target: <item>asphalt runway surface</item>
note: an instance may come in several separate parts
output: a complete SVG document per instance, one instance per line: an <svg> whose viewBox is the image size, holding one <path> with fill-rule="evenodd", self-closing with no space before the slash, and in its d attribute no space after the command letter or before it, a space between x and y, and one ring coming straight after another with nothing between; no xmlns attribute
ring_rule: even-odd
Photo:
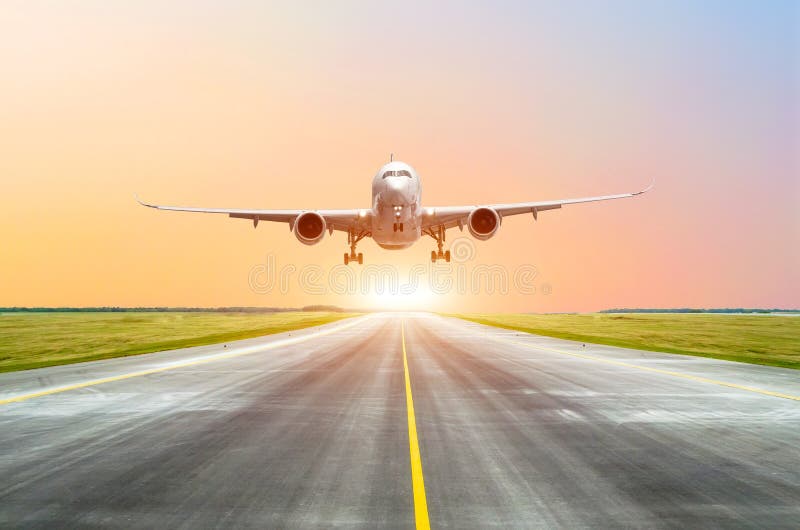
<svg viewBox="0 0 800 530"><path fill-rule="evenodd" d="M315 328L232 343L0 375L0 527L252 528L415 528L549 528L704 528L719 527L800 528L800 371L577 343L503 330L434 315L409 313L368 315Z"/></svg>

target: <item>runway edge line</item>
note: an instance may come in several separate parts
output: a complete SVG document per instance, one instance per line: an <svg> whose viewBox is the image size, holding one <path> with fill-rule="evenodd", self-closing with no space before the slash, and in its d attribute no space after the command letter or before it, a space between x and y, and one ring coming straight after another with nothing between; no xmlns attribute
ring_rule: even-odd
<svg viewBox="0 0 800 530"><path fill-rule="evenodd" d="M535 345L502 337L491 337L496 341L536 350L570 356L633 369L666 375L687 380L731 388L772 397L796 401L800 401L800 396L773 391L704 377L675 371L649 367L627 362L595 356Z"/></svg>
<svg viewBox="0 0 800 530"><path fill-rule="evenodd" d="M0 399L0 405L22 402L31 399L88 387L169 371L175 369L189 367L242 356L303 342L310 339L331 334L357 325L363 318L353 316L353 320L322 330L298 337L282 339L267 344L238 348L225 353L214 354L191 360L173 362L160 367L121 374L53 388L22 394Z"/></svg>
<svg viewBox="0 0 800 530"><path fill-rule="evenodd" d="M424 483L421 458L418 440L411 385L406 348L404 324L401 320L401 336L404 371L410 453L410 462L414 503L415 525L418 530L428 530L430 527Z"/></svg>

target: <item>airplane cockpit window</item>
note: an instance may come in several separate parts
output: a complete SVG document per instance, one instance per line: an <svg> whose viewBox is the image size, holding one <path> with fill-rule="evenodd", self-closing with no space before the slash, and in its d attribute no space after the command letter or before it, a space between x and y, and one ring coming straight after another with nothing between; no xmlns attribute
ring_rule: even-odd
<svg viewBox="0 0 800 530"><path fill-rule="evenodd" d="M395 176L404 176L409 178L413 178L409 171L405 170L400 170L392 171L394 170L389 170L384 173L382 177L384 180L386 177Z"/></svg>

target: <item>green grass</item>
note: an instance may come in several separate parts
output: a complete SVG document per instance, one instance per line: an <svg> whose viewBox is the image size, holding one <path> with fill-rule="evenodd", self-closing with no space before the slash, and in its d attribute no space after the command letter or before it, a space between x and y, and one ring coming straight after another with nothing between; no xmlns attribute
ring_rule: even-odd
<svg viewBox="0 0 800 530"><path fill-rule="evenodd" d="M147 353L172 349L231 341L293 330L327 323L352 316L346 313L302 312L262 313L195 313L157 312L127 313L9 313L0 315L0 372L5 372Z"/></svg>
<svg viewBox="0 0 800 530"><path fill-rule="evenodd" d="M800 317L779 316L687 314L580 314L558 315L496 314L455 314L449 315L484 324L563 339L654 351L716 358L727 360L800 369Z"/></svg>

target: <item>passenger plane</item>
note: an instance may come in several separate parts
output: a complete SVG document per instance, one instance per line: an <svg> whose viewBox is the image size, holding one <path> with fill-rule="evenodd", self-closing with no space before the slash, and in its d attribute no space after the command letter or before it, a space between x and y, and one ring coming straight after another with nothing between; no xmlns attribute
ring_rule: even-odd
<svg viewBox="0 0 800 530"><path fill-rule="evenodd" d="M363 253L356 253L357 243L370 236L380 246L386 249L406 249L424 235L433 237L439 250L431 252L431 261L443 260L450 262L450 250L444 251L446 229L457 227L463 231L465 225L470 234L478 240L487 240L495 235L504 217L521 214L530 214L537 220L539 212L560 208L565 205L624 198L640 195L651 189L653 185L641 191L631 193L563 200L463 206L422 207L420 177L410 165L394 160L392 155L390 161L379 169L372 182L372 206L364 209L322 210L284 210L205 208L166 206L146 203L139 200L142 205L163 210L226 214L234 218L251 219L256 227L260 221L285 222L300 242L309 245L319 243L327 231L331 236L334 230L346 232L350 251L344 254L344 263L363 263Z"/></svg>

